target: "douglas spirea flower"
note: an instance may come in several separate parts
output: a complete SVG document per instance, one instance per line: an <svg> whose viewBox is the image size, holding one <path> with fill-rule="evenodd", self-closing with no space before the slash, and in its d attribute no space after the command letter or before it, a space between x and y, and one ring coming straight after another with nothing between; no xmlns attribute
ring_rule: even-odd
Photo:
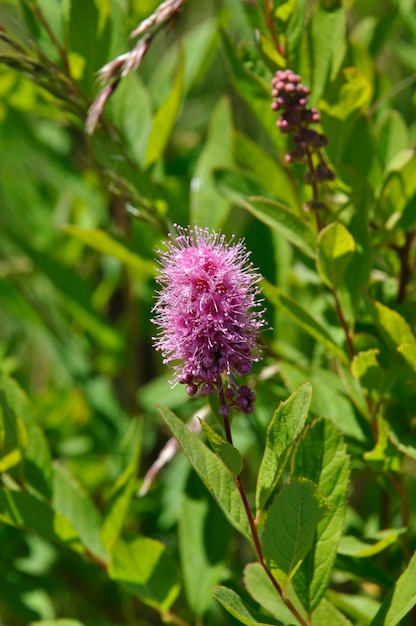
<svg viewBox="0 0 416 626"><path fill-rule="evenodd" d="M160 270L156 280L161 287L153 310L155 315L152 321L158 326L159 334L154 339L155 348L161 351L164 363L172 365L175 371L175 381L186 385L187 393L192 396L199 390L208 396L216 389L221 401L220 413L227 416L231 405L246 413L251 413L256 396L248 385L237 385L236 378L240 375L246 375L251 371L252 363L259 358L258 335L265 322L260 307L258 282L261 278L249 261L249 255L242 241L227 242L224 235L196 227L192 229L176 226L177 234L170 237L164 250L159 250Z"/></svg>

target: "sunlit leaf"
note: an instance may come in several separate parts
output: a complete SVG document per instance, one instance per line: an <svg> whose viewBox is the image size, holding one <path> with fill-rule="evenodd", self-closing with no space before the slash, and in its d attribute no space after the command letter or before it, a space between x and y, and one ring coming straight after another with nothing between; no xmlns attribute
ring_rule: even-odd
<svg viewBox="0 0 416 626"><path fill-rule="evenodd" d="M92 248L103 254L114 257L131 269L140 277L146 278L154 276L156 271L152 263L141 258L137 253L133 252L119 241L110 236L107 232L99 229L85 229L70 225L65 225L60 228L65 232Z"/></svg>
<svg viewBox="0 0 416 626"><path fill-rule="evenodd" d="M180 589L176 568L164 545L157 540L145 537L136 537L129 540L118 540L114 547L109 568L109 576L113 579L121 582L126 585L130 592L136 595L145 602L161 610L168 610L178 596Z"/></svg>
<svg viewBox="0 0 416 626"><path fill-rule="evenodd" d="M414 583L416 578L416 554L414 554L407 567L387 596L382 605L379 611L371 622L371 626L395 626L400 623L402 619L416 604L416 588Z"/></svg>
<svg viewBox="0 0 416 626"><path fill-rule="evenodd" d="M355 243L353 238L346 228L340 222L335 222L323 229L320 233L318 239L318 269L325 283L330 287L336 289L341 285L345 272L351 260L355 250Z"/></svg>

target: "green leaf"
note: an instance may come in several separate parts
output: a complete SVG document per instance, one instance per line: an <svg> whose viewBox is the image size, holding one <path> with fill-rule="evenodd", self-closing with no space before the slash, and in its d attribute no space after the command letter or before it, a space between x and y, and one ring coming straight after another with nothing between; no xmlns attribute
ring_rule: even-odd
<svg viewBox="0 0 416 626"><path fill-rule="evenodd" d="M244 580L245 586L251 597L272 615L279 620L286 624L292 623L294 619L293 615L286 605L269 578L262 566L258 563L253 563L246 566L244 570ZM299 612L306 620L306 615L303 607L297 598L289 582L289 584L286 590L286 595L291 601ZM272 572L278 581L282 586L284 581L281 574L280 580L278 571Z"/></svg>
<svg viewBox="0 0 416 626"><path fill-rule="evenodd" d="M86 91L90 95L94 82L94 74L99 68L96 57L98 51L97 47L98 11L94 0L86 0L82 3L72 0L70 4L69 27L69 42L71 73L77 79L81 79L82 86Z"/></svg>
<svg viewBox="0 0 416 626"><path fill-rule="evenodd" d="M183 93L184 69L184 62L183 55L181 52L177 66L177 72L172 89L166 100L160 107L154 116L153 123L149 138L148 143L145 161L145 165L149 166L162 158L163 154L171 135L179 110L181 104Z"/></svg>
<svg viewBox="0 0 416 626"><path fill-rule="evenodd" d="M265 449L257 478L256 497L256 508L261 510L275 488L284 468L293 444L303 428L308 414L312 396L312 388L310 384L306 383L290 396L286 401L281 403L275 412L267 430Z"/></svg>
<svg viewBox="0 0 416 626"><path fill-rule="evenodd" d="M346 228L340 223L335 222L324 228L320 233L318 239L318 257L317 264L318 270L324 282L331 288L338 289L342 283L345 272L353 256L355 249L355 243L353 238Z"/></svg>
<svg viewBox="0 0 416 626"><path fill-rule="evenodd" d="M67 308L75 315L78 324L82 324L105 346L112 349L120 347L121 340L117 332L104 322L91 306L91 285L75 273L72 268L60 262L51 256L37 251L28 242L16 236L16 243L33 261L39 271L43 273L50 281L56 290L65 297Z"/></svg>
<svg viewBox="0 0 416 626"><path fill-rule="evenodd" d="M267 132L270 139L275 142L278 146L283 144L281 135L276 127L276 123L277 117L275 112L271 110L271 105L270 86L269 82L259 77L257 74L249 72L244 65L238 54L239 49L227 33L221 31L222 46L224 51L229 70L229 77L237 93L243 98Z"/></svg>
<svg viewBox="0 0 416 626"><path fill-rule="evenodd" d="M257 195L264 192L257 180L236 170L222 168L216 170L215 175L216 182L229 200L245 209L266 225L285 236L285 238L311 258L315 258L314 245L315 238L312 230L299 216L282 203Z"/></svg>
<svg viewBox="0 0 416 626"><path fill-rule="evenodd" d="M321 101L319 105L321 111L341 121L345 124L345 121L355 112L367 106L371 100L372 92L372 85L364 75L356 68L352 67L348 67L343 69L341 74L337 80L326 95L326 99Z"/></svg>
<svg viewBox="0 0 416 626"><path fill-rule="evenodd" d="M229 613L235 617L238 621L247 626L261 626L282 624L282 622L277 622L259 613L254 609L248 606L248 604L241 599L239 595L229 588L222 586L216 586L213 591L213 595Z"/></svg>
<svg viewBox="0 0 416 626"><path fill-rule="evenodd" d="M151 99L149 93L136 73L132 73L124 77L113 94L106 112L111 115L112 120L122 132L125 143L139 168L144 167L144 160L152 125L153 117L153 109ZM144 195L148 195L148 193L142 186L142 181L137 180L137 186ZM144 178L144 173L140 172L141 178ZM112 16L112 23L114 26L114 19ZM113 56L117 56L118 52Z"/></svg>
<svg viewBox="0 0 416 626"><path fill-rule="evenodd" d="M10 408L7 403L7 399L5 398L2 390L0 390L0 473L5 472L22 462L24 449L27 445L27 433L22 421Z"/></svg>
<svg viewBox="0 0 416 626"><path fill-rule="evenodd" d="M415 345L416 341L415 337L409 325L405 320L398 312L393 310L381 303L368 301L368 305L372 316L376 325L380 331L387 344L395 351L401 344L410 344Z"/></svg>
<svg viewBox="0 0 416 626"><path fill-rule="evenodd" d="M190 208L190 222L209 226L215 229L222 225L225 221L229 211L229 201L219 194L216 188L213 176L213 168L232 164L232 138L233 124L231 107L228 99L224 97L216 105L212 113L208 129L208 135L197 164L191 183Z"/></svg>
<svg viewBox="0 0 416 626"><path fill-rule="evenodd" d="M50 497L51 490L50 486L51 474L51 458L49 448L42 432L37 423L31 407L25 395L16 382L0 369L0 409L6 422L8 430L13 423L17 426L15 434L20 445L20 453L24 451L24 464L22 468L25 479L30 485L44 497ZM15 437L6 432L7 445L11 444L9 437ZM3 457L2 462L6 461Z"/></svg>
<svg viewBox="0 0 416 626"><path fill-rule="evenodd" d="M314 235L307 223L296 214L288 209L282 204L266 198L256 197L247 197L243 204L244 208L258 219L271 228L282 235L291 243L298 248L309 257L314 258L315 254L313 250L314 240Z"/></svg>
<svg viewBox="0 0 416 626"><path fill-rule="evenodd" d="M347 535L341 538L337 553L356 558L367 558L381 552L398 541L401 535L407 532L407 528L394 528L382 530L370 537L365 537L365 541L353 535Z"/></svg>
<svg viewBox="0 0 416 626"><path fill-rule="evenodd" d="M405 360L408 365L413 371L416 375L416 346L408 343L404 343L399 345L397 349L399 353L403 356Z"/></svg>
<svg viewBox="0 0 416 626"><path fill-rule="evenodd" d="M305 608L309 611L316 609L330 583L333 567L336 557L339 542L343 532L346 509L349 480L349 458L343 438L330 420L322 418L317 420L307 429L298 442L293 459L291 474L291 478L306 477L314 483L325 498L329 506L329 514L317 523L315 541L312 551L308 555L296 574L293 582L299 596L305 603Z"/></svg>
<svg viewBox="0 0 416 626"><path fill-rule="evenodd" d="M257 181L267 193L261 193L260 195L266 195L272 199L283 203L287 208L295 210L300 206L301 202L297 194L296 187L288 169L284 167L276 158L272 156L256 142L241 132L236 131L234 138L234 147L235 159L239 166L254 176L253 182ZM239 172L235 171L236 182L229 187L230 191L235 191L238 196L239 190L239 183L238 178ZM258 191L246 193L246 195L259 195ZM221 173L217 182L221 183Z"/></svg>
<svg viewBox="0 0 416 626"><path fill-rule="evenodd" d="M348 363L348 357L342 348L336 344L326 329L322 326L308 313L276 287L264 280L261 283L263 294L276 306L288 315L308 333L345 363Z"/></svg>
<svg viewBox="0 0 416 626"><path fill-rule="evenodd" d="M232 527L228 524L224 524L224 515L193 470L189 475L185 491L180 502L180 510L178 523L179 543L183 580L187 598L189 605L195 614L200 616L207 612L212 606L212 589L229 575L225 562L228 553L230 540L233 533Z"/></svg>
<svg viewBox="0 0 416 626"><path fill-rule="evenodd" d="M298 0L295 4L294 9L286 29L288 67L295 68L299 68L299 59L303 37L305 33L306 15L306 0Z"/></svg>
<svg viewBox="0 0 416 626"><path fill-rule="evenodd" d="M162 611L167 611L178 596L180 589L176 568L164 545L154 539L143 537L136 537L132 539L123 541L119 539L115 545L108 571L111 579L123 582L130 592L136 595L144 602Z"/></svg>
<svg viewBox="0 0 416 626"><path fill-rule="evenodd" d="M85 229L70 225L63 225L60 229L95 250L101 253L115 258L134 271L135 275L144 278L153 277L156 272L154 265L148 261L144 260L138 255L130 250L123 244L112 237L104 231L99 229Z"/></svg>
<svg viewBox="0 0 416 626"><path fill-rule="evenodd" d="M223 437L213 430L209 424L203 420L200 420L201 426L210 444L214 451L221 459L227 468L235 475L239 475L243 468L243 461L240 453L236 448L226 441Z"/></svg>
<svg viewBox="0 0 416 626"><path fill-rule="evenodd" d="M61 619L43 619L39 621L34 622L30 622L29 626L86 626L84 622L80 622L76 619L69 619L63 618Z"/></svg>
<svg viewBox="0 0 416 626"><path fill-rule="evenodd" d="M334 80L341 66L346 50L346 10L341 6L332 10L326 10L321 5L312 12L311 27L311 38L313 59L312 88L312 95L313 99L312 104L316 105L322 96L326 86L329 80Z"/></svg>
<svg viewBox="0 0 416 626"><path fill-rule="evenodd" d="M0 488L0 520L5 523L14 527L31 531L42 536L46 539L54 542L58 542L78 552L82 552L82 548L79 542L77 534L74 528L66 518L58 512L51 509L48 505L29 493L9 490L4 488Z"/></svg>
<svg viewBox="0 0 416 626"><path fill-rule="evenodd" d="M398 154L409 147L409 133L405 121L397 110L388 109L383 116L380 126L377 145L378 155L384 171L389 171L389 165L393 163Z"/></svg>
<svg viewBox="0 0 416 626"><path fill-rule="evenodd" d="M215 454L209 450L199 438L187 428L185 424L164 406L156 403L155 405L160 414L169 427L189 461L208 489L224 512L227 518L234 527L251 542L252 540L245 511L232 474Z"/></svg>
<svg viewBox="0 0 416 626"><path fill-rule="evenodd" d="M322 598L322 599L318 607L314 610L312 618L314 624L320 625L321 624L325 626L329 624L332 626L352 626L352 622L343 615L327 598Z"/></svg>
<svg viewBox="0 0 416 626"><path fill-rule="evenodd" d="M362 351L354 356L351 365L351 371L354 377L359 380L363 388L370 392L382 389L384 382L383 373L376 357L380 354L380 350L376 348L373 348L368 350Z"/></svg>
<svg viewBox="0 0 416 626"><path fill-rule="evenodd" d="M384 601L379 611L371 622L370 626L396 626L402 619L416 605L416 588L415 584L416 576L416 554L414 554L406 569L396 582Z"/></svg>
<svg viewBox="0 0 416 626"><path fill-rule="evenodd" d="M101 535L101 540L105 549L110 552L116 540L120 534L130 506L131 500L136 490L137 476L138 475L142 440L142 428L138 420L133 420L126 434L125 440L127 440L131 446L132 452L129 462L123 472L114 485L108 497L104 511Z"/></svg>
<svg viewBox="0 0 416 626"><path fill-rule="evenodd" d="M274 500L268 511L262 536L262 544L266 562L272 569L277 568L291 578L301 563L313 546L315 532L318 524L328 513L329 509L327 501L310 480L304 478L300 478L284 486Z"/></svg>
<svg viewBox="0 0 416 626"><path fill-rule="evenodd" d="M101 527L101 517L86 493L82 489L75 479L63 465L55 463L53 467L53 480L52 478L53 489L52 508L63 515L71 524L75 529L82 543L88 551L102 560L106 561L107 556L100 539Z"/></svg>

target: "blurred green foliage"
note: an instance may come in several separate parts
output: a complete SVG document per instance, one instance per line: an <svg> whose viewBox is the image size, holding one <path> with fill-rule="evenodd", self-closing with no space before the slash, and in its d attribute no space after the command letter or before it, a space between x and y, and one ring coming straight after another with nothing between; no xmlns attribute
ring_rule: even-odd
<svg viewBox="0 0 416 626"><path fill-rule="evenodd" d="M309 429L292 459L291 475L297 478L307 461L306 446L326 441L325 455L336 449L333 431L343 434L351 460L351 480L345 526L326 596L317 609L316 624L415 624L413 580L416 518L416 292L414 279L416 215L415 84L416 9L414 0L321 2L299 0L260 2L189 0L174 21L157 32L139 69L120 80L92 136L84 133L88 109L99 90L95 77L101 67L132 48L129 32L157 8L157 0L1 0L0 5L0 515L0 618L3 625L80 626L127 624L234 625L253 600L268 624L281 616L257 568L250 546L234 535L217 505L179 452L163 469L144 497L135 497L146 473L170 435L153 405L158 401L185 419L206 410L202 399L189 400L180 386L170 389L168 373L151 347L155 249L175 223L206 225L243 238L263 276L268 318L273 330L265 334L265 361L251 376L258 396L254 417L236 416L233 425L236 446L244 456L244 477L253 503L268 427L278 404L306 382L312 383ZM323 189L325 228L317 235L314 214L301 209L312 197L301 166L290 167L283 161L288 141L276 130L276 113L271 110L270 79L284 64L300 73L322 115L322 129L330 139L326 151L337 178ZM398 579L402 595L391 600L391 589ZM322 415L332 420L326 428L311 419ZM273 546L271 523L264 531Z"/></svg>

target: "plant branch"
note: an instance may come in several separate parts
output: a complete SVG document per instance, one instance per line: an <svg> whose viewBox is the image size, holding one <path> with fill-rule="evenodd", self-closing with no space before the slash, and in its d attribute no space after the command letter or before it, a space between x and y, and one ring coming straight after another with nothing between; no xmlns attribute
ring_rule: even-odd
<svg viewBox="0 0 416 626"><path fill-rule="evenodd" d="M239 492L245 511L249 525L254 545L257 560L260 564L279 595L287 607L302 626L310 626L309 622L305 620L291 601L285 594L281 586L275 578L265 562L263 551L260 540L255 521L248 502L246 493L241 478L240 474L235 477L235 483ZM233 444L230 422L228 416L223 416L224 429L228 443ZM223 390L219 386L221 404L225 405L226 403Z"/></svg>
<svg viewBox="0 0 416 626"><path fill-rule="evenodd" d="M331 291L334 298L335 304L336 313L339 321L344 332L347 348L349 355L351 361L355 355L355 350L352 341L350 330L347 322L343 313L341 305L336 290L333 288Z"/></svg>
<svg viewBox="0 0 416 626"><path fill-rule="evenodd" d="M404 302L406 295L406 289L412 275L412 268L410 262L410 255L415 237L416 233L416 230L411 230L406 233L405 244L401 247L395 247L396 252L398 253L401 269L400 268L399 284L397 300L399 304Z"/></svg>

